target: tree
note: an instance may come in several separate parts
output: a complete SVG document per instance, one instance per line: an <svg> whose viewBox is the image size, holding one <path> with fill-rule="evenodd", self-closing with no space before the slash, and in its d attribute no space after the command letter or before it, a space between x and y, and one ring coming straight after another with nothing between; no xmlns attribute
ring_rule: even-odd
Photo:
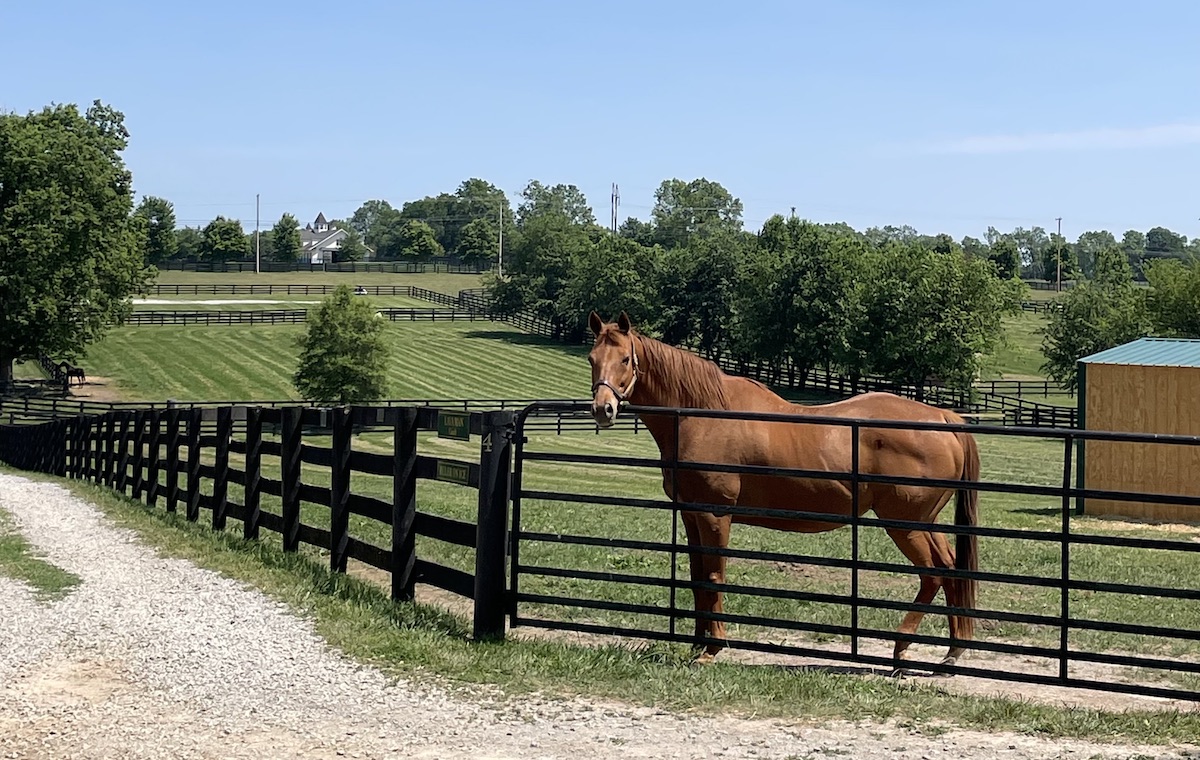
<svg viewBox="0 0 1200 760"><path fill-rule="evenodd" d="M556 337L563 337L567 327L558 303L569 280L571 262L585 255L588 249L596 244L589 235L587 228L573 223L571 219L562 214L546 214L527 221L505 261L504 280L490 276L488 283L493 295L493 304L499 314L506 315L522 311L528 311L552 324Z"/></svg>
<svg viewBox="0 0 1200 760"><path fill-rule="evenodd" d="M666 247L685 245L693 235L713 235L723 232L741 232L743 204L719 183L702 178L686 182L679 179L664 180L655 193L655 204L651 213L655 231L655 241Z"/></svg>
<svg viewBox="0 0 1200 760"><path fill-rule="evenodd" d="M295 261L300 258L302 251L302 245L298 221L293 215L285 213L273 227L271 233L271 257L276 261Z"/></svg>
<svg viewBox="0 0 1200 760"><path fill-rule="evenodd" d="M1145 273L1150 286L1148 305L1152 324L1158 333L1168 337L1200 338L1200 265L1187 264L1177 259L1155 259L1147 265Z"/></svg>
<svg viewBox="0 0 1200 760"><path fill-rule="evenodd" d="M589 226L596 223L595 216L584 195L575 185L557 184L553 186L547 186L536 180L531 180L522 192L522 199L516 211L516 221L519 226L523 226L533 219L545 215L557 215L565 217L573 224Z"/></svg>
<svg viewBox="0 0 1200 760"><path fill-rule="evenodd" d="M349 220L349 225L358 232L361 237L368 242L372 240L372 234L376 224L387 212L394 212L395 210L387 201L375 199L366 201L355 211Z"/></svg>
<svg viewBox="0 0 1200 760"><path fill-rule="evenodd" d="M847 355L849 332L853 327L851 317L856 307L854 295L859 265L865 253L865 243L858 238L835 234L805 221L775 215L765 223L759 237L758 251L749 257L737 309L742 322L739 342L754 358L775 362L788 358L799 371L802 380L815 367L829 367Z"/></svg>
<svg viewBox="0 0 1200 760"><path fill-rule="evenodd" d="M1125 232L1120 245L1122 250L1125 254L1136 279L1143 280L1142 263L1146 255L1146 236L1139 231L1130 229Z"/></svg>
<svg viewBox="0 0 1200 760"><path fill-rule="evenodd" d="M1117 247L1117 242L1112 233L1104 230L1099 231L1086 231L1078 237L1075 247L1079 270L1083 277L1090 278L1095 275L1097 258L1103 250Z"/></svg>
<svg viewBox="0 0 1200 760"><path fill-rule="evenodd" d="M646 322L655 311L653 294L654 254L633 241L608 236L597 245L579 247L573 253L562 294L558 301L560 318L571 333L583 333L591 310L610 317L625 311L638 324Z"/></svg>
<svg viewBox="0 0 1200 760"><path fill-rule="evenodd" d="M644 246L650 246L654 244L654 228L652 224L647 222L642 221L634 217L629 217L618 226L617 234L621 237L632 240Z"/></svg>
<svg viewBox="0 0 1200 760"><path fill-rule="evenodd" d="M387 369L390 351L384 330L385 324L367 299L354 296L349 285L341 284L315 309L310 311L306 333L297 341L300 351L298 367L293 376L293 383L304 399L311 401L331 401L343 404L374 401L385 397L388 392Z"/></svg>
<svg viewBox="0 0 1200 760"><path fill-rule="evenodd" d="M1054 282L1071 279L1075 277L1077 270L1077 262L1074 248L1060 235L1056 233L1051 233L1049 242L1042 250L1042 269L1045 279Z"/></svg>
<svg viewBox="0 0 1200 760"><path fill-rule="evenodd" d="M74 360L131 312L130 295L146 291L151 272L144 267L145 227L133 219L132 178L121 157L129 138L121 113L97 100L81 115L76 105L57 105L23 115L0 113L0 388L11 386L13 362L48 355L58 359Z"/></svg>
<svg viewBox="0 0 1200 760"><path fill-rule="evenodd" d="M240 221L233 219L228 219L223 216L218 216L204 228L203 235L202 257L214 262L222 262L247 256L250 252L249 244L245 235Z"/></svg>
<svg viewBox="0 0 1200 760"><path fill-rule="evenodd" d="M344 229L346 234L334 252L334 263L361 261L365 257L368 251L357 230L348 226Z"/></svg>
<svg viewBox="0 0 1200 760"><path fill-rule="evenodd" d="M456 252L457 256L463 261L469 263L496 261L499 243L499 231L497 225L484 217L480 217L473 220L463 227Z"/></svg>
<svg viewBox="0 0 1200 760"><path fill-rule="evenodd" d="M1048 323L1042 331L1043 372L1073 394L1077 387L1077 363L1080 358L1145 336L1149 333L1150 323L1143 292L1128 281L1106 280L1083 281L1059 297L1060 309L1051 312Z"/></svg>
<svg viewBox="0 0 1200 760"><path fill-rule="evenodd" d="M985 259L989 259L989 246L984 242L976 238L965 235L960 244L966 255L972 256L978 258Z"/></svg>
<svg viewBox="0 0 1200 760"><path fill-rule="evenodd" d="M173 206L168 200L154 196L145 196L135 211L135 215L142 219L146 227L145 245L143 251L143 259L146 264L156 265L175 256L178 249L175 226L176 222Z"/></svg>
<svg viewBox="0 0 1200 760"><path fill-rule="evenodd" d="M425 260L444 253L442 247L436 238L432 227L425 222L411 219L402 223L396 231L395 238L391 242L394 248L398 248L400 255L421 260Z"/></svg>
<svg viewBox="0 0 1200 760"><path fill-rule="evenodd" d="M1020 252L1015 242L1006 236L995 239L988 248L988 259L993 265L998 276L1003 279L1013 279L1019 277L1021 266Z"/></svg>
<svg viewBox="0 0 1200 760"><path fill-rule="evenodd" d="M851 330L869 350L868 369L892 380L921 386L934 377L952 388L968 389L977 378L983 358L994 351L1003 335L1002 316L1018 312L1024 285L1018 281L998 279L989 263L961 256L938 255L920 246L891 244L874 253L868 283L863 292L863 304L858 316L862 321Z"/></svg>
<svg viewBox="0 0 1200 760"><path fill-rule="evenodd" d="M192 260L201 258L203 251L203 233L199 227L185 227L175 231L177 256L181 259Z"/></svg>
<svg viewBox="0 0 1200 760"><path fill-rule="evenodd" d="M655 292L655 308L650 323L668 343L693 347L703 354L714 357L733 350L733 320L738 289L738 273L751 247L742 236L724 233L692 240L687 246L664 250L658 247L644 250L656 259Z"/></svg>

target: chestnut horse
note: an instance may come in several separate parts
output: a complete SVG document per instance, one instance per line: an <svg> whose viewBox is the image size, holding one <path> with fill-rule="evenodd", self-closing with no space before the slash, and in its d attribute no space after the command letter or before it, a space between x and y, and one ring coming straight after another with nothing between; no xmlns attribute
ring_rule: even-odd
<svg viewBox="0 0 1200 760"><path fill-rule="evenodd" d="M789 403L755 380L726 374L713 362L638 333L623 311L616 323L605 323L593 310L588 321L596 340L589 356L592 372L592 415L600 427L612 426L622 400L638 406L714 409L852 418L962 424L958 414L887 393L868 393L835 403L807 406ZM844 426L687 417L679 419L678 461L723 463L841 472L852 471L851 429ZM670 467L662 467L665 495L677 502L791 510L849 516L853 508L851 485L842 480L683 470L676 472L677 493L673 491ZM977 444L968 432L861 428L859 443L859 473L945 480L978 481L980 465ZM864 483L859 486L859 516L871 509L882 519L933 523L956 490L955 524L977 525L977 490ZM977 570L977 537L959 533L953 550L944 534L916 529L889 529L887 533L915 567ZM798 533L834 530L846 523L684 511L682 515L689 545L727 548L732 521ZM704 619L701 614L722 612L722 592L693 588L697 637L716 639L697 654L698 662L710 662L725 644L724 622ZM948 606L975 609L977 581L922 573L915 603L928 606L943 587ZM674 458L676 447L674 417L646 413L640 417L657 444L664 463ZM724 584L726 557L689 552L691 581ZM974 618L963 615L948 615L952 638L967 641L974 635ZM924 613L909 610L897 631L902 634L915 634ZM893 653L898 663L905 658L909 641L897 640ZM964 648L951 645L943 664L953 664Z"/></svg>

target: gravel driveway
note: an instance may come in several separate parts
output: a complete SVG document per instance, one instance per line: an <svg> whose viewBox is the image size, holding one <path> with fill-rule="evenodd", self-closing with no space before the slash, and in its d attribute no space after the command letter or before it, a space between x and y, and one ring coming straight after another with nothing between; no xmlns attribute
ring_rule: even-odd
<svg viewBox="0 0 1200 760"><path fill-rule="evenodd" d="M390 680L375 669L358 666L329 648L306 622L251 588L186 562L157 556L129 532L112 527L98 510L59 487L0 473L0 508L11 514L17 527L47 560L80 576L84 582L60 602L38 603L23 586L0 576L0 757L31 758L455 758L867 758L999 758L1188 757L1185 751L1043 740L1011 735L953 732L934 738L883 725L796 726L786 721L714 720L585 701L521 701L515 705L452 695L424 684Z"/></svg>

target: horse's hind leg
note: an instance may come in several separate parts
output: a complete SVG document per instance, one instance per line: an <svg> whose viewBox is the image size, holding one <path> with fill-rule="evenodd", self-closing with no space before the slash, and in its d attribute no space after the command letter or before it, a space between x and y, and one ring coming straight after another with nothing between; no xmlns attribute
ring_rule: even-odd
<svg viewBox="0 0 1200 760"><path fill-rule="evenodd" d="M938 567L955 568L955 554L945 535L941 533L930 533L935 548L934 559ZM971 638L971 618L950 614L948 618L950 633L952 638L963 640ZM945 580L944 587L947 605L951 607L960 607L964 605L960 589L960 582L953 578ZM951 645L942 664L953 665L966 649L964 647Z"/></svg>
<svg viewBox="0 0 1200 760"><path fill-rule="evenodd" d="M904 554L918 568L932 568L936 566L938 552L931 534L925 531L889 529L888 534ZM922 574L920 578L920 586L913 604L930 605L944 581L941 576ZM918 610L910 610L905 616L897 631L900 634L915 634L925 613ZM894 657L897 662L897 672L901 671L900 663L907 658L907 650L912 642L901 639L895 642Z"/></svg>

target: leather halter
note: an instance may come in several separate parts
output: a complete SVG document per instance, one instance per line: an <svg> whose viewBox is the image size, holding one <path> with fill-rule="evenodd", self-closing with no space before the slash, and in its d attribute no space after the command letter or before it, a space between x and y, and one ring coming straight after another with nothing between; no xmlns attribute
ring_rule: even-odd
<svg viewBox="0 0 1200 760"><path fill-rule="evenodd" d="M630 333L631 349L631 362L633 370L633 376L628 386L623 393L614 385L608 381L603 379L597 381L592 387L593 398L599 387L606 387L612 392L619 402L626 402L631 394L636 384L639 374L639 362L636 347L636 339Z"/></svg>

